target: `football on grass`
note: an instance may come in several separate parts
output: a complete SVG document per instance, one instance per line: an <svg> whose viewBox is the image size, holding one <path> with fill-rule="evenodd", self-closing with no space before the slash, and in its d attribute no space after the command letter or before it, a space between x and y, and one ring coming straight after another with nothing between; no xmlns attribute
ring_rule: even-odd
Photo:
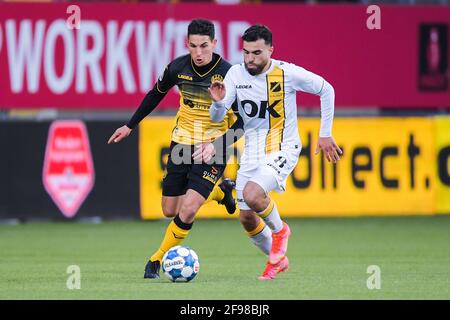
<svg viewBox="0 0 450 320"><path fill-rule="evenodd" d="M168 250L163 257L162 262L162 270L166 277L170 280L174 282L188 282L195 278L199 271L199 262L197 254L191 248L183 246L175 246Z"/></svg>

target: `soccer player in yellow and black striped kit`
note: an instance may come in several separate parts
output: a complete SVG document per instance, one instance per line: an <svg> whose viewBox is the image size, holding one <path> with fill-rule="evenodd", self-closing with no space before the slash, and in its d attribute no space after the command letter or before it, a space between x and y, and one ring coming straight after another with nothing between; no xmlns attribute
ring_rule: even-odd
<svg viewBox="0 0 450 320"><path fill-rule="evenodd" d="M231 110L227 117L219 123L213 123L210 118L209 109L212 101L209 95L208 89L213 81L222 81L231 65L213 51L217 41L214 37L214 26L209 20L197 19L189 23L187 43L189 54L176 58L165 69L153 88L145 97L127 125L117 129L107 143L118 142L129 135L132 129L159 104L171 87L177 84L180 94L180 107L176 117L176 123L172 133L172 138L167 166L167 171L162 184L162 207L165 217L174 217L167 229L160 247L151 256L146 266L144 278L159 278L159 272L163 255L172 247L180 244L190 231L197 211L207 201L215 200L225 205L229 213L233 213L237 207L231 193L235 182L225 179L218 187L216 184L223 174L226 164L226 141L234 142L239 138L234 133L236 129L242 129L243 122L238 113ZM205 150L211 150L211 148L222 151L222 156L216 157L212 163L202 155ZM226 138L228 133L233 134L232 139Z"/></svg>

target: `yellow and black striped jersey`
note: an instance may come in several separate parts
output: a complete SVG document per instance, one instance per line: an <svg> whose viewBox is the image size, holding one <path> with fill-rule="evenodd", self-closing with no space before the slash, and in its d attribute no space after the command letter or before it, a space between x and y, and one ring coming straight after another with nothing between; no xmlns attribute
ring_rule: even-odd
<svg viewBox="0 0 450 320"><path fill-rule="evenodd" d="M214 53L212 61L208 65L200 67L195 66L190 55L182 56L172 61L165 69L163 73L157 81L156 88L161 94L165 94L174 85L178 86L180 95L179 108L175 119L176 123L172 132L172 141L183 144L194 144L207 141L211 141L224 134L235 120L234 112L232 108L223 121L216 123L211 121L209 113L209 109L212 102L208 90L212 81L216 80L223 81L227 72L232 67L229 63L222 59L219 55Z"/></svg>

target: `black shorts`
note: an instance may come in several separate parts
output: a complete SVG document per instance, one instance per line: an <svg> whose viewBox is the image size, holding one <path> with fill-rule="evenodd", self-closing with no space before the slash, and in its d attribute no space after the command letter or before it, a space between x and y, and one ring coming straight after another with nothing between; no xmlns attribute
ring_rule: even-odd
<svg viewBox="0 0 450 320"><path fill-rule="evenodd" d="M222 164L193 163L192 154L194 151L194 146L178 144L172 141L170 146L170 150L166 170L166 174L163 179L162 186L162 192L163 196L177 196L184 195L188 189L194 190L201 194L206 199L208 198L216 183L222 176L225 170L226 164Z"/></svg>

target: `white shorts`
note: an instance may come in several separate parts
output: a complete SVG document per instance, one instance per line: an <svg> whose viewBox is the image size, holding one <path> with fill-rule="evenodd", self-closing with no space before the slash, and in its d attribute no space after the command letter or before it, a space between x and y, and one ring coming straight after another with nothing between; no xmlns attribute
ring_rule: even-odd
<svg viewBox="0 0 450 320"><path fill-rule="evenodd" d="M263 161L261 161L257 164L251 164L241 163L240 167L237 173L236 188L238 206L242 210L252 210L244 201L243 192L247 182L251 181L259 185L267 194L272 191L283 193L286 187L286 182L289 175L294 169L298 161L301 149L284 150L267 155Z"/></svg>

